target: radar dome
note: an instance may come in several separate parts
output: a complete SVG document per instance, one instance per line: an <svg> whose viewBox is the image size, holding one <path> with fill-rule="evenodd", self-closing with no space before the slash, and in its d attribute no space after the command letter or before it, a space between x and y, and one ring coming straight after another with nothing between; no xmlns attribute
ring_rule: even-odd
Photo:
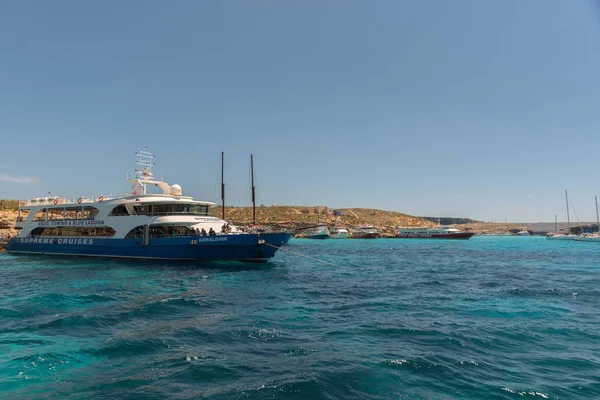
<svg viewBox="0 0 600 400"><path fill-rule="evenodd" d="M181 196L182 194L182 190L181 186L177 185L178 184L173 184L170 189L170 194L174 196Z"/></svg>

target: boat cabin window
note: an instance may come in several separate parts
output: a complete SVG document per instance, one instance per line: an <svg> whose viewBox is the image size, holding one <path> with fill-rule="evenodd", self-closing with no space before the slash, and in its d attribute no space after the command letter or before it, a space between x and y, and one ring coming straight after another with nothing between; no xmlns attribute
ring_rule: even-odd
<svg viewBox="0 0 600 400"><path fill-rule="evenodd" d="M109 216L128 216L129 214L125 205L121 204L113 208L108 215Z"/></svg>
<svg viewBox="0 0 600 400"><path fill-rule="evenodd" d="M116 232L113 228L109 227L37 227L30 234L32 237L45 236L90 237L112 237Z"/></svg>
<svg viewBox="0 0 600 400"><path fill-rule="evenodd" d="M209 215L209 205L185 204L142 204L131 204L136 215L156 216L173 215L198 215L205 216ZM112 209L109 216L126 216L130 215L125 205L119 205Z"/></svg>
<svg viewBox="0 0 600 400"><path fill-rule="evenodd" d="M131 206L136 215L160 216L163 215L200 215L204 216L209 215L208 210L208 205L198 204L142 204L132 204ZM122 204L112 209L109 216L125 216L129 215L127 208L124 204Z"/></svg>
<svg viewBox="0 0 600 400"><path fill-rule="evenodd" d="M155 238L170 237L187 236L191 236L198 235L192 229L187 226L167 225L162 225L152 226L149 227L150 237ZM131 230L126 236L126 238L139 238L143 237L144 227L142 226L138 226Z"/></svg>
<svg viewBox="0 0 600 400"><path fill-rule="evenodd" d="M43 208L45 209L41 209L34 215L33 220L34 221L45 221L46 219L46 217L47 209Z"/></svg>
<svg viewBox="0 0 600 400"><path fill-rule="evenodd" d="M205 216L209 215L209 206L207 205L202 205L190 204L189 207L189 213L193 215L201 215Z"/></svg>
<svg viewBox="0 0 600 400"><path fill-rule="evenodd" d="M94 207L90 206L70 206L72 207L56 208L52 208L48 209L48 220L83 220L94 219L100 211Z"/></svg>

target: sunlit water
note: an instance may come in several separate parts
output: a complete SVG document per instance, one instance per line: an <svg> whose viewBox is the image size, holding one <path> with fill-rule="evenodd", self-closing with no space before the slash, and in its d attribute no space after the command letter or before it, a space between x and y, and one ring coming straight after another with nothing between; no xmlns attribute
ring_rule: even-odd
<svg viewBox="0 0 600 400"><path fill-rule="evenodd" d="M286 249L334 263L336 267L280 251L271 262L260 266L228 263L199 265L12 256L0 252L0 398L162 399L167 398L249 399L260 398L301 399L466 399L564 399L600 397L600 243L552 241L534 237L476 237L466 241L427 241L394 239L313 241L294 239Z"/></svg>

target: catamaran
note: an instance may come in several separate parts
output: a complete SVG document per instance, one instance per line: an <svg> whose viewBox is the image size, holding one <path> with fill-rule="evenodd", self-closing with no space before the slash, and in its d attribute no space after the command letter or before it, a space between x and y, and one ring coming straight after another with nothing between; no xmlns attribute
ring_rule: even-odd
<svg viewBox="0 0 600 400"><path fill-rule="evenodd" d="M225 220L209 215L209 209L216 204L206 201L201 201L183 195L181 186L155 179L152 170L155 155L147 151L136 152L138 168L133 178L126 180L132 184L131 192L121 197L80 198L75 201L64 197L47 197L31 199L20 204L16 226L20 233L7 243L7 252L18 254L39 254L165 260L231 260L249 262L265 262L274 256L279 247L287 242L292 235L288 232L272 232L260 233L246 232L229 225ZM163 193L153 195L146 190L156 185Z"/></svg>

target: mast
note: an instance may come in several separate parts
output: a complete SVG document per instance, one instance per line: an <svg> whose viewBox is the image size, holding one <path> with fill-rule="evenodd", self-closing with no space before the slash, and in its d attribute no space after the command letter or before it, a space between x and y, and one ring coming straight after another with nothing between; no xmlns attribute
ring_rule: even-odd
<svg viewBox="0 0 600 400"><path fill-rule="evenodd" d="M256 213L255 196L255 192L254 173L253 156L251 153L250 157L251 165L251 188L252 208L252 222L254 226L256 223Z"/></svg>
<svg viewBox="0 0 600 400"><path fill-rule="evenodd" d="M224 152L222 152L221 159L221 189L222 209L222 219L225 220L225 193L224 172Z"/></svg>
<svg viewBox="0 0 600 400"><path fill-rule="evenodd" d="M558 231L557 224L557 213L555 213L555 233L559 232Z"/></svg>
<svg viewBox="0 0 600 400"><path fill-rule="evenodd" d="M594 196L594 200L596 200L596 222L598 222L598 231L596 232L600 232L600 216L598 214L598 196Z"/></svg>
<svg viewBox="0 0 600 400"><path fill-rule="evenodd" d="M567 190L565 190L565 195L567 211L567 215L568 229L568 234L572 233L571 232L570 224L569 207L568 197Z"/></svg>

